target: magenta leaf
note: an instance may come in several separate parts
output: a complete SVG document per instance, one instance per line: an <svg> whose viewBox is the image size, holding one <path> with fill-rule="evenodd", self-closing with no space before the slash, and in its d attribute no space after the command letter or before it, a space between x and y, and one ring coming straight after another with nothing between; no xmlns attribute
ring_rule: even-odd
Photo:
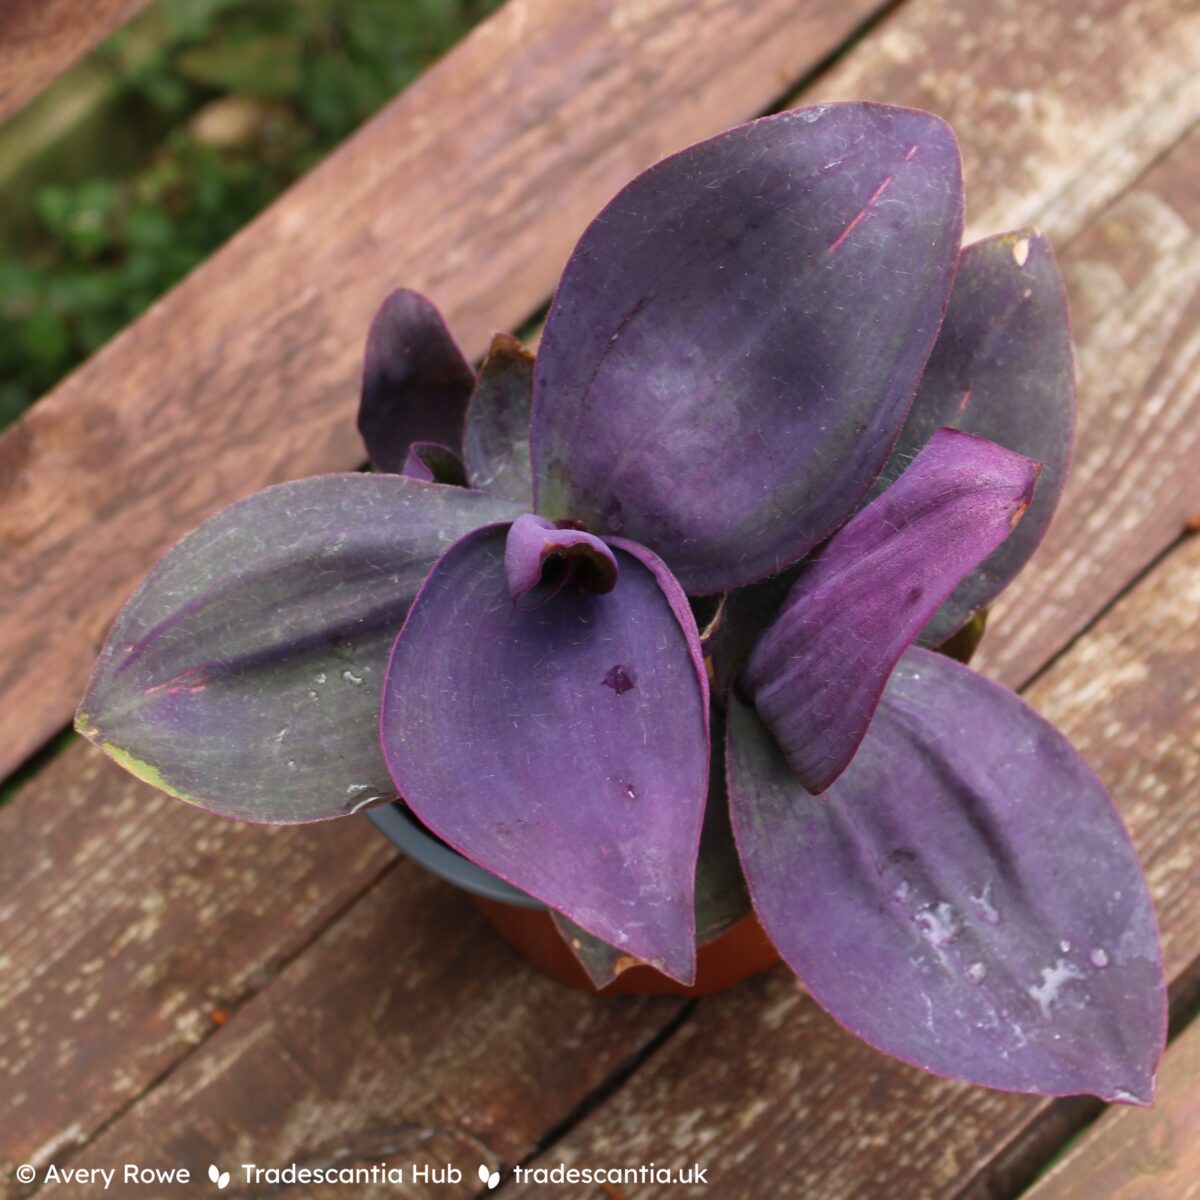
<svg viewBox="0 0 1200 1200"><path fill-rule="evenodd" d="M461 460L455 452L440 444L428 442L414 442L409 447L401 474L419 480L463 487L467 486L466 472Z"/></svg>
<svg viewBox="0 0 1200 1200"><path fill-rule="evenodd" d="M613 545L620 579L605 596L570 585L532 612L513 604L505 569L506 526L478 531L457 543L430 573L397 640L385 683L381 729L384 752L395 787L425 826L460 853L560 912L599 938L687 983L695 973L693 891L708 772L707 686L694 623L679 587L649 553Z"/></svg>
<svg viewBox="0 0 1200 1200"><path fill-rule="evenodd" d="M552 519L577 519L598 535L624 534L660 553L690 595L725 590L777 572L832 532L861 501L899 433L941 320L957 260L962 214L961 167L949 126L930 114L862 102L793 110L734 129L668 158L628 184L587 229L569 262L551 309L535 368L532 444L537 510Z"/></svg>
<svg viewBox="0 0 1200 1200"><path fill-rule="evenodd" d="M1152 907L1129 836L1104 788L1065 738L1014 694L945 656L914 647L895 670L870 730L849 768L823 797L809 795L752 709L730 700L728 767L733 826L755 907L770 938L816 1000L845 1027L886 1053L937 1073L1007 1090L1054 1095L1091 1093L1107 1100L1149 1104L1166 1031L1165 984Z"/></svg>
<svg viewBox="0 0 1200 1200"><path fill-rule="evenodd" d="M982 436L1045 464L1034 498L1018 529L959 584L919 637L922 645L938 646L993 600L1024 566L1042 540L1060 499L1072 450L1075 415L1074 373L1065 290L1048 241L1035 230L1023 230L979 241L964 248L945 320L900 439L873 491L876 495L896 479L937 427L951 426Z"/></svg>
<svg viewBox="0 0 1200 1200"><path fill-rule="evenodd" d="M507 334L497 333L481 369L467 413L463 449L472 486L518 501L529 508L532 504L529 432L534 358L516 339Z"/></svg>
<svg viewBox="0 0 1200 1200"><path fill-rule="evenodd" d="M730 828L724 766L724 727L718 716L712 731L712 753L708 798L706 804L695 882L696 945L702 947L716 939L752 910ZM554 922L595 987L604 988L635 962L627 953L589 934L560 914L554 913Z"/></svg>
<svg viewBox="0 0 1200 1200"><path fill-rule="evenodd" d="M389 294L374 319L368 336L357 425L374 467L381 472L403 474L410 445L415 442L432 442L456 451L462 444L464 416L474 384L474 375L433 303L413 290L401 289Z"/></svg>
<svg viewBox="0 0 1200 1200"><path fill-rule="evenodd" d="M838 531L798 576L777 620L758 641L739 684L777 740L799 780L813 793L823 792L847 765L863 737L892 668L957 582L1007 537L1030 503L1040 464L972 435L945 428L935 433L900 480Z"/></svg>
<svg viewBox="0 0 1200 1200"><path fill-rule="evenodd" d="M477 492L422 483L395 475L348 474L312 478L269 488L218 513L168 551L122 609L105 643L77 716L78 728L121 764L153 785L220 814L255 822L291 823L341 816L393 792L378 743L378 709L387 657L412 599L437 557L457 538L480 525L516 516L508 502Z"/></svg>

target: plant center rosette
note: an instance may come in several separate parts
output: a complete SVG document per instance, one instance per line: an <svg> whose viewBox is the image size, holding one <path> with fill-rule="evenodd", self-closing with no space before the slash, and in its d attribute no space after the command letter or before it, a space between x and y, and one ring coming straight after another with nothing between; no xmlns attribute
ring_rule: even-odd
<svg viewBox="0 0 1200 1200"><path fill-rule="evenodd" d="M118 616L79 712L78 727L136 775L211 811L248 821L314 822L398 795L427 828L464 856L548 905L597 984L636 959L689 983L701 945L753 908L783 958L835 1019L883 1051L928 1069L998 1088L1149 1103L1165 1033L1164 976L1151 904L1130 842L1107 792L1062 735L1013 694L945 653L978 639L986 609L1034 551L1055 509L1069 457L1075 413L1064 291L1048 243L1031 229L960 247L964 192L952 131L928 113L860 102L796 110L746 124L667 158L628 185L588 227L564 271L536 359L499 334L476 377L429 300L396 291L375 318L368 343L359 423L377 472L318 477L272 487L215 515L164 556Z"/></svg>

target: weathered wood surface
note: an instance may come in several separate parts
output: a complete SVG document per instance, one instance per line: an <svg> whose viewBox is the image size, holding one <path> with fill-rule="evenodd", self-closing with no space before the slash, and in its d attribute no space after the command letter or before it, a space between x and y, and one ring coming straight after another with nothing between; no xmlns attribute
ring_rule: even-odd
<svg viewBox="0 0 1200 1200"><path fill-rule="evenodd" d="M837 45L881 0L704 0L601 0L578 5L549 0L514 0L0 438L0 775L66 723L104 630L131 586L168 544L212 511L273 481L352 466L363 457L353 425L357 373L369 318L386 291L402 282L427 292L440 304L470 353L482 353L493 329L518 326L548 297L568 251L589 218L637 171L668 152L758 112Z"/></svg>
<svg viewBox="0 0 1200 1200"><path fill-rule="evenodd" d="M1200 188L1200 133L1200 6L1193 0L1082 0L1035 7L1022 0L972 4L911 0L886 21L852 55L804 94L803 99L870 98L928 108L952 121L962 144L968 199L968 239L1029 223L1040 225L1065 260L1079 361L1079 444L1063 505L1039 554L997 606L993 623L1002 634L985 641L977 666L1010 679L1026 678L1177 536L1188 516L1200 510L1200 369ZM1167 160L1114 209L1110 202L1165 151ZM1071 242L1088 225L1081 245Z"/></svg>
<svg viewBox="0 0 1200 1200"><path fill-rule="evenodd" d="M217 820L148 788L79 742L54 760L0 812L0 1192L17 1164L66 1155L218 1027L218 1023L271 978L394 860L394 854L365 821L270 829Z"/></svg>
<svg viewBox="0 0 1200 1200"><path fill-rule="evenodd" d="M5 120L47 86L60 74L145 7L149 0L4 0L0 7L0 122Z"/></svg>
<svg viewBox="0 0 1200 1200"><path fill-rule="evenodd" d="M73 750L34 780L0 817L0 1052L18 1083L14 1119L0 1087L0 1160L512 1161L525 1154L624 1058L636 1054L682 1011L675 1003L612 1005L592 1002L539 978L484 930L460 897L405 867L364 824L272 832L219 823L174 805ZM413 119L398 105L0 443L0 554L17 553L11 573L37 587L0 616L0 647L36 636L25 663L49 697L38 708L33 687L0 685L0 711L29 713L14 742L31 745L64 718L73 694L63 681L82 668L117 597L164 541L209 508L271 479L353 461L353 371L367 310L390 280L368 263L399 239L396 168L379 150ZM880 1057L843 1034L806 1000L784 972L707 1002L596 1114L546 1152L605 1164L692 1156L720 1168L708 1195L779 1195L800 1169L818 1181L810 1195L990 1195L1000 1154L1018 1158L1058 1108L936 1081ZM1063 243L1196 119L1187 54L1196 54L1194 6L1140 2L1128 22L1111 4L1073 3L1070 20L1093 22L1086 38L1012 3L956 5L909 0L807 95L860 94L940 108L959 127L980 232L1047 212L1046 224ZM1036 569L1082 554L1056 622L1039 617L1036 590L1016 591L1012 608L998 610L992 647L1011 641L1019 596L1039 631L1019 654L989 649L988 666L1015 683L1040 666L1137 574L1188 511L1196 394L1162 382L1186 374L1195 296L1178 261L1195 252L1194 144L1180 144L1063 255L1080 320L1085 381L1082 430L1104 423L1122 456L1112 461L1154 490L1159 471L1175 482L1117 510L1116 523L1137 519L1102 547L1082 545L1077 519L1060 548L1045 546ZM450 201L485 208L493 256L477 263L481 233L456 258L451 237L475 227L470 213L441 214L411 253L458 327L480 346L489 322L512 324L544 297L574 231L543 253L562 219L581 222L643 160L691 137L678 110L719 125L726 75L687 92L682 76L656 91L665 34L637 59L645 108L608 121L594 146L549 147L568 128L575 91L547 79L569 50L586 81L587 103L623 104L631 79L562 12L539 58L508 11L478 34L466 61L542 63L515 148L468 91L470 137L437 129L416 139L414 185L428 212L449 187L468 189ZM1034 699L1061 722L1118 790L1146 854L1174 974L1181 976L1200 952L1195 894L1197 542L1183 545L1040 680ZM1083 517L1116 486L1097 467L1068 502ZM605 37L646 37L658 15L688 6L617 6L640 32L607 29ZM1105 98L1075 105L1079 72L1106 71ZM350 247L320 245L329 227L366 222ZM60 823L53 806L81 770L92 772ZM80 571L39 582L56 545ZM114 1005L131 1027L118 1038L93 1016ZM113 493L102 468L145 472ZM455 81L435 74L427 93L448 104ZM539 197L575 187L560 208L537 212ZM1074 113L1042 138L1039 113ZM90 864L117 863L114 876L89 883ZM97 524L97 544L76 552L73 540ZM231 296L247 294L234 318L216 311ZM507 308L499 301L506 273L516 296ZM218 1032L213 1010L237 1010ZM136 932L154 918L164 923L144 940ZM272 285L253 277L255 268L283 277Z"/></svg>
<svg viewBox="0 0 1200 1200"><path fill-rule="evenodd" d="M88 1147L88 1161L175 1163L193 1168L202 1182L170 1194L208 1196L207 1163L318 1166L453 1164L464 1170L462 1185L301 1188L299 1194L374 1197L467 1197L479 1193L478 1165L514 1161L530 1153L543 1133L641 1049L685 1003L674 998L620 998L601 1003L539 975L517 959L478 917L464 896L402 862L368 896L153 1093ZM50 1187L45 1195L91 1197L88 1187ZM272 1188L234 1187L233 1195L267 1195Z"/></svg>
<svg viewBox="0 0 1200 1200"><path fill-rule="evenodd" d="M701 1003L692 1018L615 1096L536 1160L543 1164L701 1163L709 1167L708 1193L733 1200L782 1194L851 1200L866 1196L949 1197L990 1195L990 1166L996 1153L1024 1135L1050 1107L1051 1102L950 1083L883 1057L836 1026L783 970ZM1195 903L1200 876L1200 816L1194 788L1200 769L1200 537L1188 540L1047 672L1027 694L1030 701L1068 733L1110 786L1134 835L1158 910L1169 974L1178 980L1193 968L1200 954L1200 916ZM666 1187L627 1188L630 1200L676 1194ZM513 1189L515 1197L544 1195L532 1185Z"/></svg>
<svg viewBox="0 0 1200 1200"><path fill-rule="evenodd" d="M1174 1043L1164 1061L1158 1103L1153 1111L1114 1109L1106 1113L1053 1170L1026 1194L1025 1200L1196 1200L1200 1195L1200 1022L1194 1022Z"/></svg>

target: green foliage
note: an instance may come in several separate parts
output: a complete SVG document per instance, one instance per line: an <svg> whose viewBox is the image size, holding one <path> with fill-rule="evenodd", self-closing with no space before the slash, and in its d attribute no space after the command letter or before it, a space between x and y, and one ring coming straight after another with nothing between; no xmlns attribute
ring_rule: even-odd
<svg viewBox="0 0 1200 1200"><path fill-rule="evenodd" d="M153 50L134 53L135 27L119 33L96 53L119 74L119 96L110 117L127 137L130 128L147 131L144 153L134 169L116 176L38 185L32 200L32 223L0 225L0 425L5 424L180 279L501 2L497 0L161 0L141 19L157 21Z"/></svg>

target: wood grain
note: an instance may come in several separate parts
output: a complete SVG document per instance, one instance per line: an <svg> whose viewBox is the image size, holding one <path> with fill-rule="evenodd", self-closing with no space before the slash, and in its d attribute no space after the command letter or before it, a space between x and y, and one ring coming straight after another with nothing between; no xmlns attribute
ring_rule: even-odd
<svg viewBox="0 0 1200 1200"><path fill-rule="evenodd" d="M0 1181L11 1182L11 1166L66 1154L217 1028L221 1019L257 991L394 860L394 853L365 820L272 829L219 820L145 786L79 741L49 764L0 811Z"/></svg>
<svg viewBox="0 0 1200 1200"><path fill-rule="evenodd" d="M980 669L1011 679L1025 677L1090 620L1093 614L1180 535L1189 517L1200 512L1200 226L1200 132L1195 130L1067 249L1062 259L1073 313L1079 380L1079 415L1075 458L1059 510L1045 541L1015 585L997 602L979 658Z"/></svg>
<svg viewBox="0 0 1200 1200"><path fill-rule="evenodd" d="M998 1150L1027 1136L1052 1102L954 1084L883 1057L835 1026L783 969L705 1002L662 1051L619 1092L537 1161L550 1164L656 1163L680 1166L695 1160L709 1167L708 1192L727 1200L786 1194L834 1200L879 1196L932 1198L991 1195L988 1170ZM1200 878L1200 817L1194 783L1200 776L1200 623L1200 539L1190 539L1042 677L1027 697L1074 740L1113 791L1137 843L1157 905L1169 974L1178 979L1200 957L1200 916L1194 903ZM668 1186L624 1188L629 1200L675 1195ZM537 1186L514 1188L514 1196L542 1196Z"/></svg>
<svg viewBox="0 0 1200 1200"><path fill-rule="evenodd" d="M493 329L517 326L548 297L570 247L588 219L638 170L675 148L757 113L840 42L881 0L702 0L608 0L570 5L553 0L513 0L385 110L0 438L0 775L68 720L104 630L132 585L171 541L222 505L278 480L353 466L363 455L352 423L361 350L371 312L389 289L403 282L433 296L471 354L482 353Z"/></svg>
<svg viewBox="0 0 1200 1200"><path fill-rule="evenodd" d="M1195 0L1068 0L1052 5L1034 5L1025 0L909 0L884 21L860 47L804 93L804 99L870 99L925 108L946 117L958 133L963 154L968 201L967 240L1036 223L1059 246L1094 219L1127 184L1179 140L1200 116L1200 4Z"/></svg>
<svg viewBox="0 0 1200 1200"><path fill-rule="evenodd" d="M1177 1039L1164 1059L1158 1103L1154 1110L1114 1109L1106 1113L1053 1170L1024 1195L1025 1200L1195 1200L1200 1196L1200 1022L1196 1022Z"/></svg>
<svg viewBox="0 0 1200 1200"><path fill-rule="evenodd" d="M204 1173L209 1163L320 1166L457 1164L464 1176L460 1185L335 1186L298 1189L305 1196L458 1198L479 1194L478 1165L515 1160L531 1152L542 1133L643 1047L685 1003L677 998L616 998L602 1002L539 975L518 960L481 921L464 897L404 862L260 996L235 1015L223 1030L87 1149L86 1161L175 1163L191 1168L202 1181L170 1195L210 1195ZM43 1189L55 1198L95 1195L86 1186ZM270 1187L239 1184L230 1193L245 1197L274 1194Z"/></svg>
<svg viewBox="0 0 1200 1200"><path fill-rule="evenodd" d="M913 0L884 21L854 53L794 100L867 98L924 107L947 117L960 135L968 193L968 240L1031 222L1045 230L1064 259L1079 360L1079 442L1068 489L1047 540L1029 567L998 603L976 665L1012 683L1026 678L1074 635L1176 537L1188 516L1200 511L1200 474L1195 469L1200 438L1200 324L1200 192L1194 183L1200 170L1200 5L1193 0L1079 0L1034 8L1024 0L968 4ZM1114 206L1133 180L1165 153L1165 160Z"/></svg>
<svg viewBox="0 0 1200 1200"><path fill-rule="evenodd" d="M146 6L150 0L4 0L0 10L0 122L4 121L47 86L58 76Z"/></svg>

